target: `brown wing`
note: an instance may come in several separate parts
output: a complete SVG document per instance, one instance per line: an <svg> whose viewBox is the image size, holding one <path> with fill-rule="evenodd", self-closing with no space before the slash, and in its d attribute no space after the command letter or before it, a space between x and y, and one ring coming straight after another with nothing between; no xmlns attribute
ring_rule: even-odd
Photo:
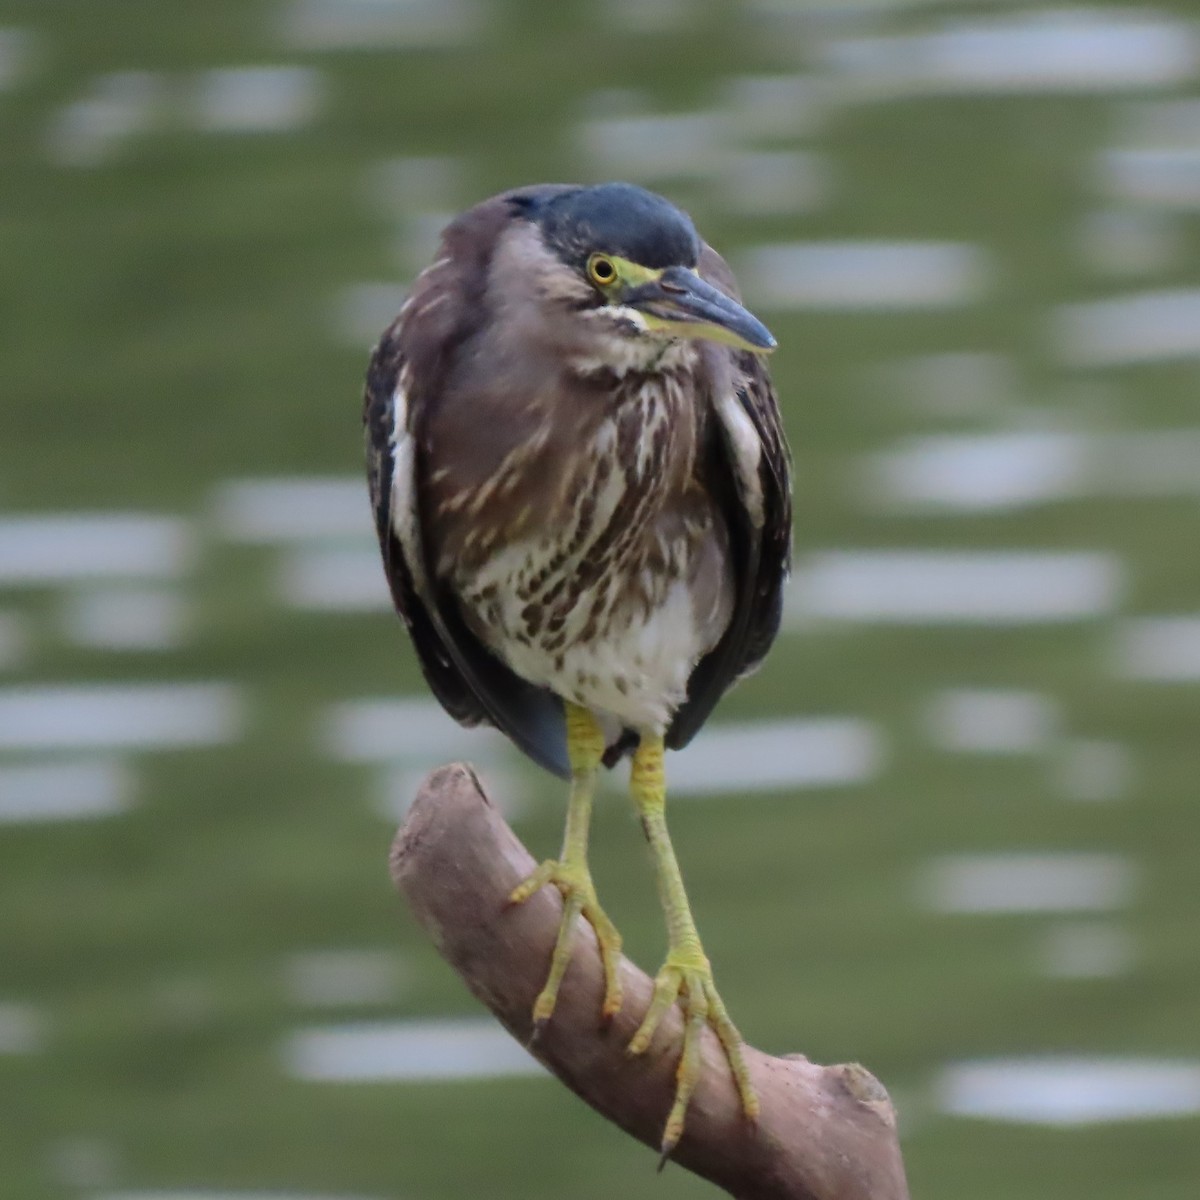
<svg viewBox="0 0 1200 1200"><path fill-rule="evenodd" d="M384 334L371 359L366 378L364 416L368 478L383 562L395 606L406 625L428 684L447 712L462 724L493 723L532 758L558 775L569 776L562 705L557 696L518 677L468 630L455 599L429 568L434 557L427 543L421 505L424 478L423 429L431 409L437 405L455 356L483 320L488 256L503 223L512 218L508 196L485 202L456 220L443 235L442 257L417 280L405 309Z"/></svg>
<svg viewBox="0 0 1200 1200"><path fill-rule="evenodd" d="M778 632L782 608L783 588L790 568L791 514L790 455L775 393L762 356L746 352L728 352L730 372L716 372L717 385L723 393L714 397L714 419L704 467L704 483L718 500L727 521L734 572L735 598L731 623L717 646L698 663L689 680L688 697L676 714L665 741L673 749L686 745L706 720L719 699L738 679L758 667ZM705 245L699 262L702 276L735 298L739 295L730 270L715 252Z"/></svg>
<svg viewBox="0 0 1200 1200"><path fill-rule="evenodd" d="M463 725L474 725L484 719L485 711L457 669L439 631L415 585L413 565L407 560L393 526L392 498L395 466L394 452L395 396L398 376L404 360L399 348L398 330L393 326L384 336L373 354L367 375L364 399L364 417L368 476L372 504L385 572L395 607L406 626L428 685L447 712Z"/></svg>

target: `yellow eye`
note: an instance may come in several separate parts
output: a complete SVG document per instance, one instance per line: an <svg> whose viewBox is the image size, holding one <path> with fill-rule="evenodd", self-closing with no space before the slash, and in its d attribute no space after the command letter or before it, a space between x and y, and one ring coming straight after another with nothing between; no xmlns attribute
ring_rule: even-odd
<svg viewBox="0 0 1200 1200"><path fill-rule="evenodd" d="M617 270L612 260L603 255L596 254L590 258L587 265L588 273L593 282L602 287L606 287L612 284L617 278Z"/></svg>

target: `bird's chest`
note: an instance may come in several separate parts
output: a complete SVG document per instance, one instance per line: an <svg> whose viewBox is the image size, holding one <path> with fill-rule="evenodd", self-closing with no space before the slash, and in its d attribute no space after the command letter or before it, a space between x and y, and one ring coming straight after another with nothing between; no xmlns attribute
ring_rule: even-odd
<svg viewBox="0 0 1200 1200"><path fill-rule="evenodd" d="M459 594L468 618L486 642L523 676L604 708L632 690L640 673L649 675L653 691L676 693L694 661L685 583L699 530L680 516L691 482L697 432L682 384L669 376L645 383L618 399L572 454L542 465L541 490L526 501L525 522L511 538L493 537L494 550L476 563L463 563L456 574ZM660 656L672 665L655 665Z"/></svg>

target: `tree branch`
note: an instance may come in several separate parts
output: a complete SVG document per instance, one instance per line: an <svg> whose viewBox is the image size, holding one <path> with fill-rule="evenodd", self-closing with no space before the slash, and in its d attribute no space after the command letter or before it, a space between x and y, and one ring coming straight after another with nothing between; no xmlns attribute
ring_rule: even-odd
<svg viewBox="0 0 1200 1200"><path fill-rule="evenodd" d="M762 1117L753 1128L744 1120L723 1053L712 1031L705 1029L704 1070L687 1114L687 1127L672 1159L741 1200L909 1200L892 1106L883 1086L857 1064L822 1067L799 1055L776 1059L747 1046L747 1061L762 1103ZM491 803L470 767L455 763L427 777L394 844L391 857L392 877L440 952L479 998L522 1045L530 1041L532 1004L544 981L562 909L558 891L546 887L521 907L506 904L511 890L536 864ZM628 960L621 960L624 1008L608 1029L598 1028L604 977L591 927L579 923L574 952L552 1020L531 1052L556 1076L604 1116L647 1145L656 1148L674 1092L674 1072L683 1034L678 1009L665 1018L647 1054L634 1058L624 1052L652 995L652 980Z"/></svg>

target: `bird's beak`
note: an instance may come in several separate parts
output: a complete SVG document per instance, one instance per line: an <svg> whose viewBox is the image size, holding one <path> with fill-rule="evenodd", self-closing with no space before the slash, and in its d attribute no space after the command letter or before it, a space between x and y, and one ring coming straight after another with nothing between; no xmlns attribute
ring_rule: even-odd
<svg viewBox="0 0 1200 1200"><path fill-rule="evenodd" d="M778 345L770 332L753 314L692 271L683 267L669 267L657 276L639 284L626 292L621 301L642 313L650 329L667 331L681 337L708 339L757 353L768 353Z"/></svg>

